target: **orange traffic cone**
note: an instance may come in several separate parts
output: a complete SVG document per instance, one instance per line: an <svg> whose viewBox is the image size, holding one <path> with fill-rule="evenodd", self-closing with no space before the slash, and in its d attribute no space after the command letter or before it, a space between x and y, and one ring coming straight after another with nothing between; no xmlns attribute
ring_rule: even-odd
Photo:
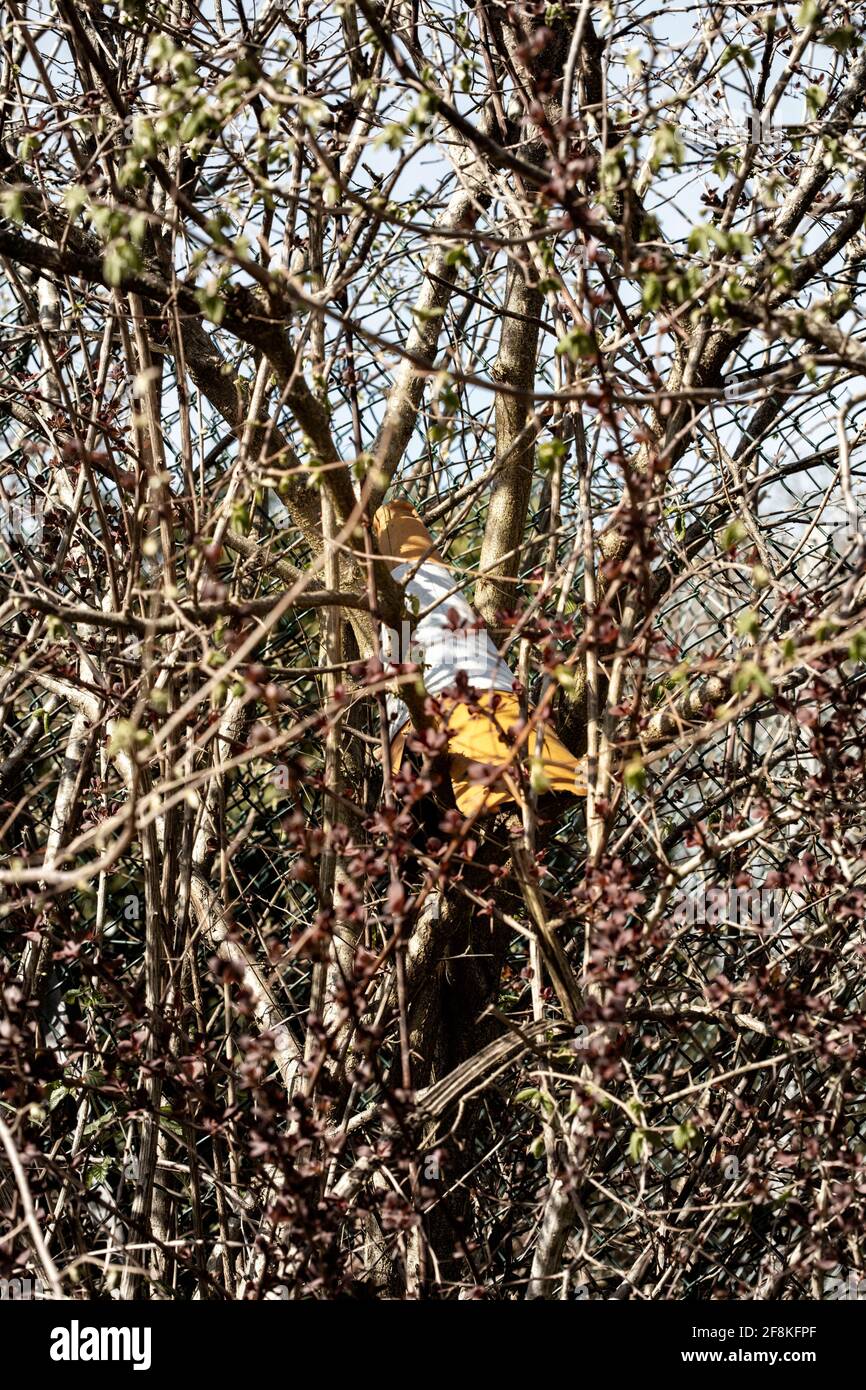
<svg viewBox="0 0 866 1390"><path fill-rule="evenodd" d="M451 775L457 808L465 815L488 812L510 802L521 802L519 763L522 755L528 760L536 790L566 791L580 797L586 793L583 764L566 749L553 731L545 728L541 749L537 751L537 724L530 711L528 725L522 725L520 701L513 691L513 675L455 581L453 573L436 549L432 537L410 503L398 500L381 506L372 520L379 548L398 581L403 581L419 615L412 638L411 653L392 632L383 633L383 651L386 661L416 660L423 665L426 690L440 701L447 733ZM401 700L389 699L389 726L394 770L398 769L404 752L408 711ZM462 670L474 695L472 704L449 693Z"/></svg>

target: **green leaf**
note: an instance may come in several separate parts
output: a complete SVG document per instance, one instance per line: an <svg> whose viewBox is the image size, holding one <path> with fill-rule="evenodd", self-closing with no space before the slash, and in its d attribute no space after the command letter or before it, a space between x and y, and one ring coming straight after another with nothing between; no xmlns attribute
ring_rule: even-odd
<svg viewBox="0 0 866 1390"><path fill-rule="evenodd" d="M631 1132L628 1150L629 1157L633 1163L639 1163L648 1152L648 1145L646 1133L640 1129L636 1129Z"/></svg>
<svg viewBox="0 0 866 1390"><path fill-rule="evenodd" d="M574 328L558 341L556 348L556 355L566 355L573 361L597 357L597 347L594 337L583 328Z"/></svg>
<svg viewBox="0 0 866 1390"><path fill-rule="evenodd" d="M687 250L692 253L706 253L712 243L716 240L718 235L715 228L708 224L701 223L695 225L690 232L687 242Z"/></svg>
<svg viewBox="0 0 866 1390"><path fill-rule="evenodd" d="M753 567L751 576L753 585L756 589L763 589L769 586L771 582L771 576L762 564L757 564Z"/></svg>
<svg viewBox="0 0 866 1390"><path fill-rule="evenodd" d="M679 1153L692 1147L698 1135L696 1127L690 1122L686 1122L677 1126L673 1133L673 1140L675 1148Z"/></svg>
<svg viewBox="0 0 866 1390"><path fill-rule="evenodd" d="M405 124L394 122L386 125L373 141L374 148L385 146L394 151L399 151L408 133Z"/></svg>
<svg viewBox="0 0 866 1390"><path fill-rule="evenodd" d="M107 753L110 758L121 752L134 752L137 748L150 742L152 736L150 731L138 728L133 721L127 719L117 720L108 745Z"/></svg>
<svg viewBox="0 0 866 1390"><path fill-rule="evenodd" d="M820 36L820 42L842 53L846 52L854 45L856 36L854 29L850 26L841 26L824 32Z"/></svg>
<svg viewBox="0 0 866 1390"><path fill-rule="evenodd" d="M115 1163L114 1158L106 1157L97 1162L87 1166L85 1177L85 1185L87 1189L91 1189L104 1182Z"/></svg>
<svg viewBox="0 0 866 1390"><path fill-rule="evenodd" d="M754 637L759 630L760 624L759 616L754 609L750 608L738 614L735 624L735 629L738 635L745 636Z"/></svg>
<svg viewBox="0 0 866 1390"><path fill-rule="evenodd" d="M638 48L632 47L626 55L625 60L626 67L633 77L638 78L642 75L644 65Z"/></svg>
<svg viewBox="0 0 866 1390"><path fill-rule="evenodd" d="M649 272L643 281L642 294L642 304L644 311L653 312L660 306L663 294L663 288L661 279L655 272Z"/></svg>
<svg viewBox="0 0 866 1390"><path fill-rule="evenodd" d="M7 188L0 196L0 214L8 220L19 224L23 222L23 198L21 190L16 188Z"/></svg>
<svg viewBox="0 0 866 1390"><path fill-rule="evenodd" d="M627 788L637 793L642 793L646 786L646 770L642 760L639 756L635 756L626 763L623 770L623 779Z"/></svg>
<svg viewBox="0 0 866 1390"><path fill-rule="evenodd" d="M89 201L89 194L87 189L79 184L73 184L64 191L62 200L71 220L75 220Z"/></svg>
<svg viewBox="0 0 866 1390"><path fill-rule="evenodd" d="M806 89L805 96L807 108L811 116L816 116L826 104L828 99L826 91L822 88L818 86L811 86Z"/></svg>
<svg viewBox="0 0 866 1390"><path fill-rule="evenodd" d="M108 243L103 256L103 269L107 283L113 287L118 287L132 274L140 268L140 258L137 248L130 240L120 237L115 237Z"/></svg>
<svg viewBox="0 0 866 1390"><path fill-rule="evenodd" d="M766 674L755 661L750 661L742 664L735 672L731 681L731 686L733 693L743 695L749 694L754 687L763 695L770 696L774 693L774 687Z"/></svg>
<svg viewBox="0 0 866 1390"><path fill-rule="evenodd" d="M433 321L442 317L444 313L444 309L440 307L435 307L425 308L417 307L412 310L413 317L418 322L423 324L429 321Z"/></svg>
<svg viewBox="0 0 866 1390"><path fill-rule="evenodd" d="M48 1101L48 1109L50 1113L59 1105L66 1096L72 1094L67 1087L61 1083L57 1083L51 1086Z"/></svg>
<svg viewBox="0 0 866 1390"><path fill-rule="evenodd" d="M668 123L664 123L655 131L651 144L649 161L652 172L657 172L667 157L676 168L681 167L685 159L685 147L676 127Z"/></svg>
<svg viewBox="0 0 866 1390"><path fill-rule="evenodd" d="M737 520L730 523L725 527L722 533L722 550L727 551L735 549L738 544L748 535L747 531L743 523Z"/></svg>
<svg viewBox="0 0 866 1390"><path fill-rule="evenodd" d="M566 447L563 441L559 439L546 440L538 446L536 458L539 469L544 473L552 473L557 462L565 455Z"/></svg>
<svg viewBox="0 0 866 1390"><path fill-rule="evenodd" d="M534 756L530 761L530 785L533 792L538 795L542 795L550 789L550 782L542 759Z"/></svg>
<svg viewBox="0 0 866 1390"><path fill-rule="evenodd" d="M849 659L857 663L866 663L866 631L861 630L853 635L849 644L848 651L848 655Z"/></svg>
<svg viewBox="0 0 866 1390"><path fill-rule="evenodd" d="M732 44L725 49L721 57L719 65L720 69L727 65L729 62L739 59L747 69L753 69L755 64L754 56L748 48L742 45L736 44Z"/></svg>
<svg viewBox="0 0 866 1390"><path fill-rule="evenodd" d="M196 300L205 318L217 325L221 323L225 309L225 304L219 292L217 282L212 280L206 287L199 288L195 292Z"/></svg>

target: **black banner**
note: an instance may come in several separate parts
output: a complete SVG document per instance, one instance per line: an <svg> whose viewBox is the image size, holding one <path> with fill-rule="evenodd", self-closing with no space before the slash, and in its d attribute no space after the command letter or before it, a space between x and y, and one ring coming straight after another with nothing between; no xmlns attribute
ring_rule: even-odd
<svg viewBox="0 0 866 1390"><path fill-rule="evenodd" d="M760 1367L769 1383L793 1370L818 1378L855 1363L863 1341L863 1305L856 1300L818 1302L668 1303L586 1300L543 1316L530 1310L525 1323L498 1324L495 1339L477 1345L432 1339L424 1343L424 1374L453 1373L453 1357L458 1356L464 1370L474 1357L493 1358L523 1342L530 1357L564 1334L575 1371L598 1357L610 1360L611 1374L666 1375L683 1371L698 1385L706 1373ZM7 1359L16 1343L27 1349L27 1364L41 1378L62 1383L70 1374L129 1373L139 1377L190 1372L225 1377L235 1372L291 1374L299 1343L309 1355L335 1315L347 1339L341 1364L346 1365L355 1328L359 1352L370 1326L357 1303L347 1298L331 1314L316 1300L247 1302L98 1302L94 1301L0 1300L0 1330ZM399 1336L404 1313L391 1325ZM543 1372L546 1354L536 1367Z"/></svg>

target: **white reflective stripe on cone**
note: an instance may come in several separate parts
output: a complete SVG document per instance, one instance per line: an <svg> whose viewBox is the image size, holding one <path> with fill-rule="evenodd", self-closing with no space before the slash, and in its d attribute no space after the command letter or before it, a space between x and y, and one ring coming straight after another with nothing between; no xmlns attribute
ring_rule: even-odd
<svg viewBox="0 0 866 1390"><path fill-rule="evenodd" d="M397 583L412 575L406 584L407 607L423 614L413 630L408 622L401 633L385 628L381 634L384 664L414 662L421 666L427 692L434 695L453 685L458 672L465 672L470 686L478 690L513 691L514 675L499 654L487 631L462 593L453 591L454 577L448 569L434 562L424 562L413 575L410 565L399 565L392 572ZM406 705L397 696L388 695L389 733L392 739L409 717Z"/></svg>

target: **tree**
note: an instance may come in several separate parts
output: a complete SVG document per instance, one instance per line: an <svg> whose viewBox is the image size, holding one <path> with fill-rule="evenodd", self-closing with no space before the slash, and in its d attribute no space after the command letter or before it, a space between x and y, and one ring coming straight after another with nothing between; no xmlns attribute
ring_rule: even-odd
<svg viewBox="0 0 866 1390"><path fill-rule="evenodd" d="M858 490L864 443L859 273L866 254L861 112L866 84L862 18L850 4L719 5L667 14L641 2L280 4L10 0L4 24L0 164L3 366L2 745L3 1203L10 1224L1 1258L78 1297L119 1291L161 1297L833 1297L863 1275L858 1229L864 1213L863 1049L865 532ZM514 801L466 816L454 798L442 693L430 695L417 662L383 663L383 634L423 620L375 538L378 508L410 498L514 674L522 714L506 728ZM552 796L539 754L547 728L586 763L586 801ZM400 696L409 710L406 761L395 765L385 701ZM456 668L452 697L471 714L479 697Z"/></svg>

